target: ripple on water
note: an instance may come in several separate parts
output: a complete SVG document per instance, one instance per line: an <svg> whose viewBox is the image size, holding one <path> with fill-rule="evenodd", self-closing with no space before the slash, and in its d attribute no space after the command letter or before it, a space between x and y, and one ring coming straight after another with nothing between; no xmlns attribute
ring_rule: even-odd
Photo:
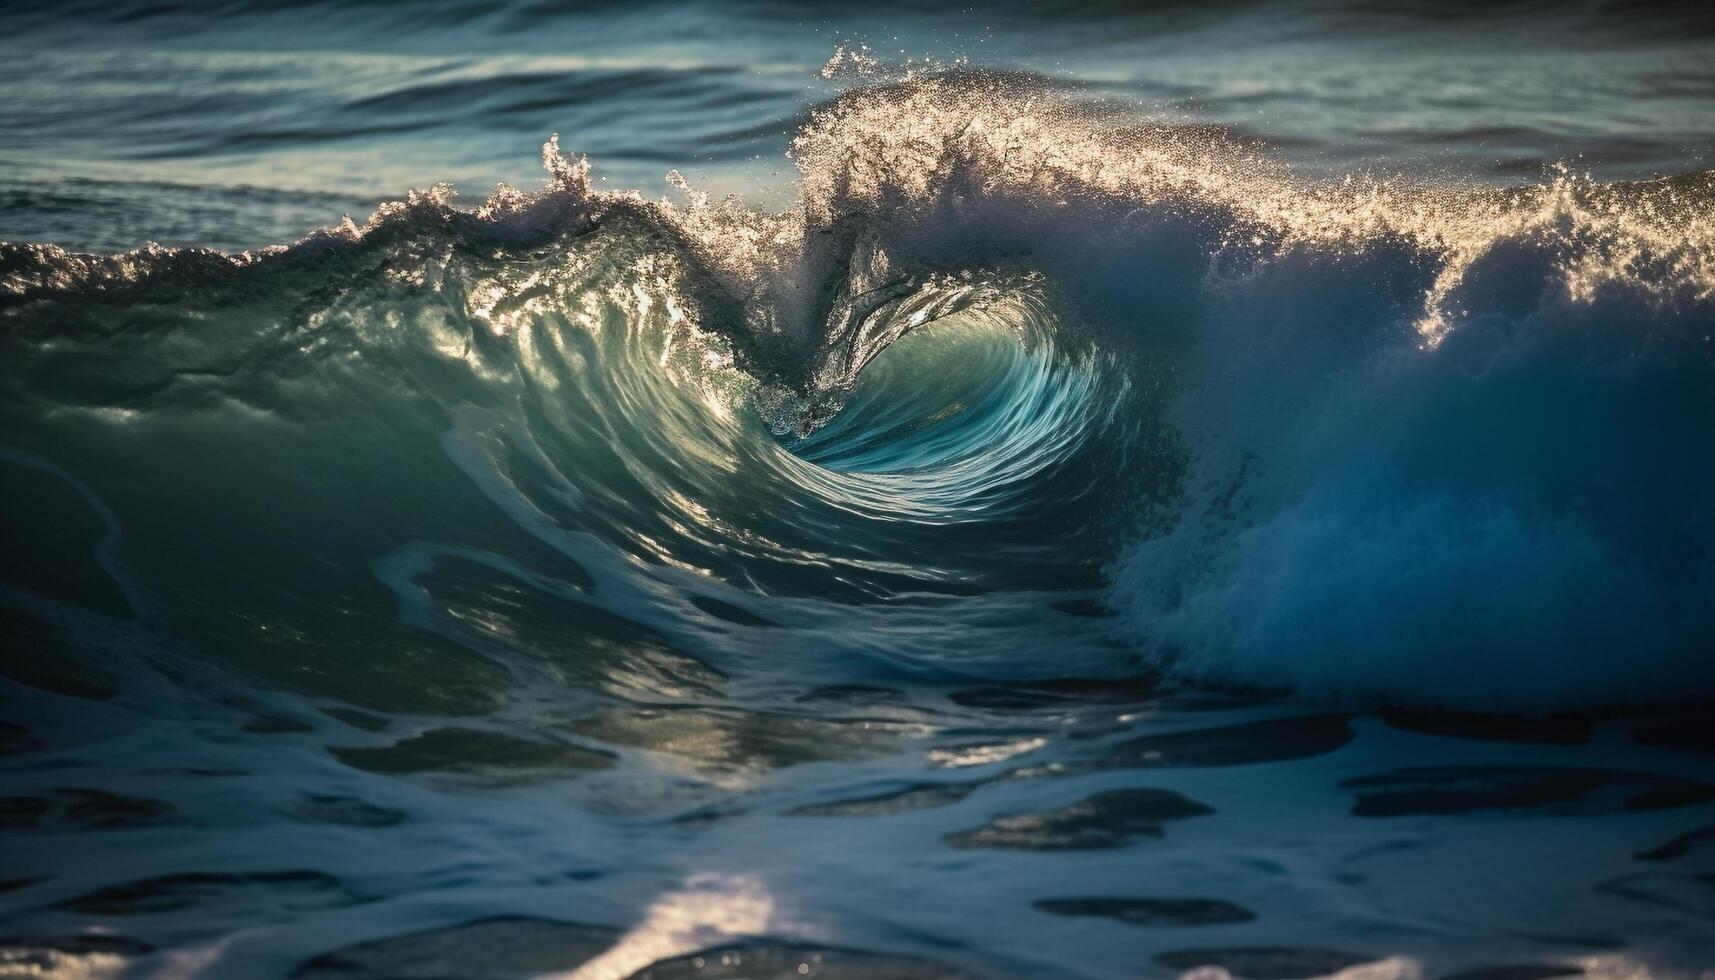
<svg viewBox="0 0 1715 980"><path fill-rule="evenodd" d="M1242 980L1304 980L1336 973L1374 960L1376 958L1341 951L1317 948L1277 947L1233 947L1225 948L1191 949L1167 952L1155 956L1156 962L1173 969L1187 971L1203 967L1217 967Z"/></svg>
<svg viewBox="0 0 1715 980"><path fill-rule="evenodd" d="M1171 791L1158 789L1127 789L1097 793L1086 799L1055 810L1000 815L978 828L947 835L945 839L953 847L1040 850L1085 850L1121 847L1137 837L1164 837L1164 822L1214 814L1214 809Z"/></svg>
<svg viewBox="0 0 1715 980"><path fill-rule="evenodd" d="M1439 767L1410 767L1344 781L1341 785L1358 796L1351 813L1361 817L1389 817L1410 815L1455 814L1493 810L1525 810L1552 815L1583 815L1659 809L1693 805L1715 799L1715 786L1667 776L1611 770L1561 767L1443 766Z"/></svg>
<svg viewBox="0 0 1715 980"><path fill-rule="evenodd" d="M611 754L556 741L520 737L484 729L451 727L433 729L383 747L330 747L330 751L345 764L371 772L392 775L428 773L453 775L505 782L523 781L612 766L614 758Z"/></svg>
<svg viewBox="0 0 1715 980"><path fill-rule="evenodd" d="M573 970L611 947L622 932L614 927L522 916L500 916L362 942L317 956L297 968L291 976L297 980L433 980L455 976L464 980L500 980Z"/></svg>
<svg viewBox="0 0 1715 980"><path fill-rule="evenodd" d="M976 980L976 976L943 963L911 957L902 957L856 950L781 942L756 941L713 948L655 963L633 974L629 980L791 980L802 977L818 977L824 980Z"/></svg>
<svg viewBox="0 0 1715 980"><path fill-rule="evenodd" d="M1199 898L1160 898L1088 897L1039 899L1033 903L1037 909L1057 916L1107 918L1130 925L1148 927L1176 927L1233 924L1256 920L1255 913L1233 903L1217 899Z"/></svg>

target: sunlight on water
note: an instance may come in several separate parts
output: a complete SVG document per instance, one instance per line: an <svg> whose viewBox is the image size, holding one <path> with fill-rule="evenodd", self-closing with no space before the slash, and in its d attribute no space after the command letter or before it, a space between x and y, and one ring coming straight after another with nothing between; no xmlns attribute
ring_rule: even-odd
<svg viewBox="0 0 1715 980"><path fill-rule="evenodd" d="M167 3L8 10L0 117L0 634L0 975L63 977L1086 978L1525 980L1705 976L1715 798L1708 732L1715 685L1715 209L1707 13L1584 5L1442 12L1422 5L999 5L980 11L661 5L194 5Z"/></svg>

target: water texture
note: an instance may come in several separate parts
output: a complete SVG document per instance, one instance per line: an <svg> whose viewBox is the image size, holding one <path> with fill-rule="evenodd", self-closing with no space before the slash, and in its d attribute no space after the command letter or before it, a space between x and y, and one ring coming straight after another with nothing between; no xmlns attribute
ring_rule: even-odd
<svg viewBox="0 0 1715 980"><path fill-rule="evenodd" d="M1715 966L1715 763L1709 759L1715 668L1715 19L1678 7L1031 6L948 12L906 2L850 8L441 2L432 6L25 4L5 12L0 107L0 633L0 976L633 977L1696 977Z"/></svg>

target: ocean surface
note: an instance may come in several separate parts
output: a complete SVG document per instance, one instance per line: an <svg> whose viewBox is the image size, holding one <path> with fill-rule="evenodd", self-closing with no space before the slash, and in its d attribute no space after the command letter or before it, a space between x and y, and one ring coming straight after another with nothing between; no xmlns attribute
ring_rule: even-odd
<svg viewBox="0 0 1715 980"><path fill-rule="evenodd" d="M1514 980L1715 977L1715 7L1620 3L927 3L23 2L0 11L0 978L1092 978Z"/></svg>

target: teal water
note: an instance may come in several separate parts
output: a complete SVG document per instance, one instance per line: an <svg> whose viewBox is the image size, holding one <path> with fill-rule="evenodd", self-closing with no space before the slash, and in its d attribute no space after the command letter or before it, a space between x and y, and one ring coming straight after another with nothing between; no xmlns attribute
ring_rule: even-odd
<svg viewBox="0 0 1715 980"><path fill-rule="evenodd" d="M1695 977L1710 968L1715 598L1715 259L1711 23L1699 10L1602 6L1390 10L1368 5L938 9L446 3L425 7L20 5L0 50L0 470L5 480L0 681L0 974L62 977L985 976Z"/></svg>

